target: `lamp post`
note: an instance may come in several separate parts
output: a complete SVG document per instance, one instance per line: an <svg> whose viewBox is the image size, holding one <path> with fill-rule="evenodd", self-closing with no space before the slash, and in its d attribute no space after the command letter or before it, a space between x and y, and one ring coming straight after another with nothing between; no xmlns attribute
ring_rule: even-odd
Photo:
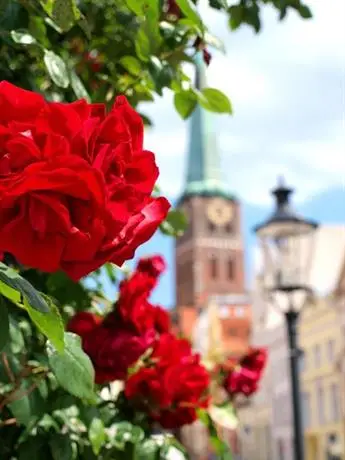
<svg viewBox="0 0 345 460"><path fill-rule="evenodd" d="M275 198L275 208L273 214L265 221L256 227L255 231L261 244L264 262L264 276L266 287L269 291L273 302L285 316L288 339L291 379L294 443L295 460L304 460L303 431L300 397L299 362L300 351L298 347L297 332L298 318L310 291L307 278L312 246L313 235L318 223L300 217L292 208L290 204L290 199L293 189L286 187L281 178L276 189L271 192Z"/></svg>

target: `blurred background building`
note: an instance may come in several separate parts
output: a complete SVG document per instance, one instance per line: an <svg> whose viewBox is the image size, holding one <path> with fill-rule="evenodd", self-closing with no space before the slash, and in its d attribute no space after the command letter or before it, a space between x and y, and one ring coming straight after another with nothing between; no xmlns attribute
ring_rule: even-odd
<svg viewBox="0 0 345 460"><path fill-rule="evenodd" d="M314 297L309 299L301 315L299 326L299 342L302 352L300 363L300 374L302 391L301 398L305 443L305 460L328 460L327 453L330 448L330 439L335 440L334 447L337 456L329 458L344 459L345 416L344 405L345 390L344 353L345 348L344 319L344 297L345 226L320 226L313 238L312 257L308 268L310 283L314 291ZM293 460L291 398L285 325L281 314L275 310L263 288L260 257L256 257L256 276L253 294L253 331L252 340L255 345L266 346L269 350L269 363L259 392L252 398L249 406L240 412L240 423L241 452L243 460Z"/></svg>

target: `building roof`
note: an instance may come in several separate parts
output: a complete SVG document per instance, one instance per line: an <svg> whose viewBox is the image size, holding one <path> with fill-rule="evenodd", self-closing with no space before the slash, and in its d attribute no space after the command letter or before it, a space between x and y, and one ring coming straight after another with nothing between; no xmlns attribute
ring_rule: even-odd
<svg viewBox="0 0 345 460"><path fill-rule="evenodd" d="M219 149L217 141L218 134L216 129L214 116L208 111L204 109L198 104L193 113L190 120L186 178L182 199L189 196L220 196L231 199L235 199L234 194L229 190L227 185L223 178L222 173ZM196 88L200 91L207 87L206 74L206 65L203 60L201 53L198 53L195 60L196 71L195 82Z"/></svg>

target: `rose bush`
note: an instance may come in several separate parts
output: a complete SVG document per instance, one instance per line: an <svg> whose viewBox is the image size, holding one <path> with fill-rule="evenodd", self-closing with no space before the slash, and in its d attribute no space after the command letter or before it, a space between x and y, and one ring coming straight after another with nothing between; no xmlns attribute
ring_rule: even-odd
<svg viewBox="0 0 345 460"><path fill-rule="evenodd" d="M158 174L153 152L143 150L143 123L140 117L130 106L124 97L118 97L111 111L107 115L103 104L89 104L82 100L68 105L46 101L39 95L16 87L6 82L0 82L0 251L12 253L22 264L47 272L64 271L76 281L109 261L121 266L125 260L132 258L138 246L149 239L167 215L169 204L165 198L155 198L151 196Z"/></svg>
<svg viewBox="0 0 345 460"><path fill-rule="evenodd" d="M199 355L193 353L189 343L185 340L176 338L173 334L162 334L154 345L152 354L149 358L147 364L139 369L139 371L130 376L125 383L125 395L137 408L148 413L151 418L160 424L163 428L174 429L194 422L197 417L197 409L206 408L209 402L209 396L208 389L210 381L209 375L204 366L201 365Z"/></svg>
<svg viewBox="0 0 345 460"><path fill-rule="evenodd" d="M123 280L120 285L119 297L111 312L102 319L92 313L80 312L71 319L68 325L68 330L77 334L82 338L82 345L84 350L92 360L95 369L96 383L104 383L116 380L124 380L128 373L129 368L151 347L159 334L170 330L170 319L168 313L160 307L152 305L148 299L152 290L157 283L158 278L165 268L164 260L159 256L139 260L137 268L128 279Z"/></svg>
<svg viewBox="0 0 345 460"><path fill-rule="evenodd" d="M160 307L152 305L149 301L149 296L165 266L164 260L158 256L139 260L136 270L131 276L120 283L119 297L112 311L101 321L98 316L84 312L79 313L69 322L68 329L80 335L84 351L88 354L94 365L96 383L105 383L123 379L125 383L125 395L128 401L134 408L147 414L149 420L159 423L164 428L175 429L195 421L197 417L197 409L206 408L209 401L208 388L210 380L208 373L200 361L200 357L193 353L189 342L175 337L170 331L170 320L167 312ZM133 372L130 368L137 364L138 368Z"/></svg>

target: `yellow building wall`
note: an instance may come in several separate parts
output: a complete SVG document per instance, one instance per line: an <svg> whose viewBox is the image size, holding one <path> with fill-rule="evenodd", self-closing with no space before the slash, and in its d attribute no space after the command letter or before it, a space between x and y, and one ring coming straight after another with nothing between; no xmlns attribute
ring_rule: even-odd
<svg viewBox="0 0 345 460"><path fill-rule="evenodd" d="M309 404L302 405L306 423L305 430L305 438L306 460L324 460L326 456L327 441L330 434L335 433L344 447L345 420L344 415L344 386L343 377L337 365L339 355L344 348L344 339L339 317L339 311L331 305L331 301L322 300L315 305L307 307L301 317L299 327L299 336L300 346L304 352L303 364L301 368L301 382L302 398L305 394L309 394ZM338 418L334 420L334 404L331 391L332 385L337 385L338 391L338 407L339 411Z"/></svg>

